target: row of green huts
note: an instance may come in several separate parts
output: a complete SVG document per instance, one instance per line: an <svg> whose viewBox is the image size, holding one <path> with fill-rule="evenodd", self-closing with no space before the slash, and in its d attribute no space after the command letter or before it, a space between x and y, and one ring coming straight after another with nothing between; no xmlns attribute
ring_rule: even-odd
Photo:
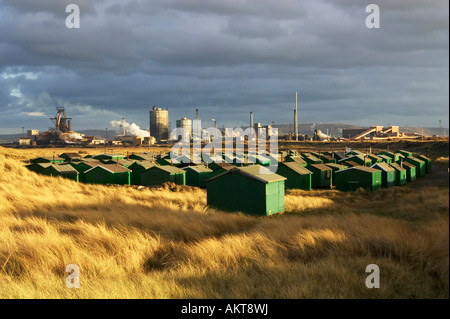
<svg viewBox="0 0 450 319"><path fill-rule="evenodd" d="M52 176L61 176L85 183L152 186L170 182L180 185L207 187L207 201L209 206L217 207L224 210L241 211L251 214L270 215L284 211L284 189L336 188L345 192L362 188L374 191L384 187L399 186L431 172L431 159L421 155L414 156L409 152L404 151L392 152L382 152L378 154L367 154L357 151L345 152L301 153L294 151L278 153L276 172L268 169L275 158L268 156L259 156L254 159L255 164L250 161L231 159L233 163L216 163L194 165L188 162L193 159L180 157L172 160L168 155L156 156L144 153L126 156L114 154L103 154L81 158L80 154L62 154L58 157L33 159L28 167L40 174Z"/></svg>
<svg viewBox="0 0 450 319"><path fill-rule="evenodd" d="M57 157L41 157L31 160L27 167L31 170L43 175L54 176L59 176L81 182L99 184L140 185L146 186L159 185L167 182L171 182L181 185L188 185L201 187L206 185L206 181L212 171L203 165L194 165L181 168L173 165L173 163L166 163L160 164L158 158L145 154L132 154L126 158L122 155L104 154L82 158L73 154L68 155L63 154Z"/></svg>

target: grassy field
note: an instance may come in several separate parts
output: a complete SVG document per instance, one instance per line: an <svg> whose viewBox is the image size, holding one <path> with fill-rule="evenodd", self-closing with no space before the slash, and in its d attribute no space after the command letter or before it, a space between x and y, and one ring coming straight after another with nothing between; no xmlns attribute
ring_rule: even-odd
<svg viewBox="0 0 450 319"><path fill-rule="evenodd" d="M333 190L287 191L285 201L286 213L268 218L226 213L206 207L206 191L197 188L185 187L146 189L78 184L68 180L37 175L24 168L24 161L37 156L51 156L55 149L23 150L0 148L0 298L449 298L449 185L430 187L397 187L372 193L361 191L346 193ZM79 290L65 287L65 267L70 264L78 264L81 273ZM378 264L382 280L380 289L368 289L365 285L367 264ZM440 163L448 165L448 156L441 155ZM56 154L74 150L57 149Z"/></svg>

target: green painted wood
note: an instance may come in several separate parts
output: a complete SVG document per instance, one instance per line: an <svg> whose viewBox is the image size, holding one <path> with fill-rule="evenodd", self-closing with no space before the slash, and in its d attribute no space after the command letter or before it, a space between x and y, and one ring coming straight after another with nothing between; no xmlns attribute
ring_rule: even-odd
<svg viewBox="0 0 450 319"><path fill-rule="evenodd" d="M335 185L337 190L344 191L353 191L361 188L373 191L379 190L382 186L382 175L380 170L372 169L363 166L359 166L336 172L335 177L336 175Z"/></svg>

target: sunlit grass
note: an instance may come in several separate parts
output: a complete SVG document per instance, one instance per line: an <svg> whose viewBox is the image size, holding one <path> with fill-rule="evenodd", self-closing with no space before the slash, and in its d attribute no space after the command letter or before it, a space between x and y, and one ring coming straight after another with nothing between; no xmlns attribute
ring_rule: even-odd
<svg viewBox="0 0 450 319"><path fill-rule="evenodd" d="M252 217L237 213L226 213L206 207L206 190L187 187L136 190L132 188L79 184L69 180L38 175L25 169L21 161L31 154L0 148L0 298L448 298L449 253L448 188L408 188L396 187L373 193L362 191L347 193L331 190L309 191L291 190L286 193L285 213L269 217ZM377 290L365 288L365 267L373 262L381 268L381 288ZM80 289L68 289L65 285L65 267L70 264L78 264L81 272Z"/></svg>
<svg viewBox="0 0 450 319"><path fill-rule="evenodd" d="M434 162L435 164L444 165L448 165L449 163L449 158L448 156L446 157L438 157Z"/></svg>

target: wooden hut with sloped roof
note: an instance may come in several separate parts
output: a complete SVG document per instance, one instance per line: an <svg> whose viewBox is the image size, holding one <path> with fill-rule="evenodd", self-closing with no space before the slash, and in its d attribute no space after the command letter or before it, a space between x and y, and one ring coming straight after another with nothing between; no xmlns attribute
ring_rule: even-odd
<svg viewBox="0 0 450 319"><path fill-rule="evenodd" d="M116 154L100 154L92 156L92 159L101 160L99 161L106 160L115 160L119 159L120 160L125 158L125 156L124 155Z"/></svg>
<svg viewBox="0 0 450 319"><path fill-rule="evenodd" d="M135 162L136 161L124 159L118 159L116 160L105 160L101 161L102 163L107 164L117 164L127 168Z"/></svg>
<svg viewBox="0 0 450 319"><path fill-rule="evenodd" d="M54 156L52 157L38 157L30 160L31 165L32 164L43 163L49 163L53 164L60 163L64 163L65 161L65 159L60 157Z"/></svg>
<svg viewBox="0 0 450 319"><path fill-rule="evenodd" d="M81 182L85 182L85 172L94 167L101 164L101 162L96 160L90 161L82 160L84 161L78 162L73 162L69 164L73 167L73 168L79 172L79 181Z"/></svg>
<svg viewBox="0 0 450 319"><path fill-rule="evenodd" d="M186 173L186 185L198 187L204 187L206 186L206 182L210 177L210 175L213 171L205 166L201 165L190 165L192 166L187 166L182 168Z"/></svg>
<svg viewBox="0 0 450 319"><path fill-rule="evenodd" d="M345 158L338 161L339 165L340 164L351 161L352 162L354 162L360 165L361 166L371 166L372 164L372 160L365 155L352 155L350 156Z"/></svg>
<svg viewBox="0 0 450 319"><path fill-rule="evenodd" d="M165 165L163 166L155 165L141 173L141 185L148 186L161 185L165 183L170 182L174 183L178 185L186 185L186 172L178 167Z"/></svg>
<svg viewBox="0 0 450 319"><path fill-rule="evenodd" d="M342 152L337 151L333 151L331 156L337 160L337 162L340 160L345 158L346 157L344 153Z"/></svg>
<svg viewBox="0 0 450 319"><path fill-rule="evenodd" d="M382 187L387 188L394 186L395 186L396 173L395 169L388 165L388 164L380 162L378 162L371 166L376 169L381 170L382 182Z"/></svg>
<svg viewBox="0 0 450 319"><path fill-rule="evenodd" d="M385 151L375 154L378 156L383 155L388 157L391 158L391 163L398 163L400 160L400 155L402 154L396 153L395 153L387 151Z"/></svg>
<svg viewBox="0 0 450 319"><path fill-rule="evenodd" d="M402 155L406 158L407 157L411 157L413 155L412 152L411 152L404 150L399 150L394 152Z"/></svg>
<svg viewBox="0 0 450 319"><path fill-rule="evenodd" d="M50 164L49 166L42 170L41 174L49 176L57 176L73 180L77 182L79 182L79 172L69 164L62 165L54 164Z"/></svg>
<svg viewBox="0 0 450 319"><path fill-rule="evenodd" d="M408 182L412 182L416 180L416 166L407 162L403 162L399 165L403 168L406 169L407 179Z"/></svg>
<svg viewBox="0 0 450 319"><path fill-rule="evenodd" d="M424 155L417 155L416 158L425 162L425 172L426 174L431 173L432 169L432 161L431 159Z"/></svg>
<svg viewBox="0 0 450 319"><path fill-rule="evenodd" d="M144 161L154 161L154 156L150 154L144 153L134 153L130 155L127 157L131 160Z"/></svg>
<svg viewBox="0 0 450 319"><path fill-rule="evenodd" d="M300 156L286 156L288 157L284 158L283 162L295 162L304 167L305 167L309 164Z"/></svg>
<svg viewBox="0 0 450 319"><path fill-rule="evenodd" d="M63 153L59 155L60 158L64 158L66 162L72 163L73 162L79 162L83 159L81 155L77 153Z"/></svg>
<svg viewBox="0 0 450 319"><path fill-rule="evenodd" d="M312 172L307 169L303 166L295 162L285 162L279 164L277 169L276 174L280 175L286 178L285 185L286 189L294 189L311 190L312 186Z"/></svg>
<svg viewBox="0 0 450 319"><path fill-rule="evenodd" d="M379 154L380 155L376 155L381 159L381 161L389 165L392 163L395 163L391 157L385 155Z"/></svg>
<svg viewBox="0 0 450 319"><path fill-rule="evenodd" d="M338 171L343 170L348 168L348 166L335 163L328 163L324 164L332 169L332 185L336 184L335 183L335 172Z"/></svg>
<svg viewBox="0 0 450 319"><path fill-rule="evenodd" d="M336 189L343 191L353 191L359 188L375 191L382 187L382 181L381 170L376 169L363 166L358 166L354 167L350 167L344 170L338 171L335 174L335 183Z"/></svg>
<svg viewBox="0 0 450 319"><path fill-rule="evenodd" d="M340 162L341 165L344 165L348 167L352 167L363 166L353 161L349 160L347 161Z"/></svg>
<svg viewBox="0 0 450 319"><path fill-rule="evenodd" d="M254 165L245 167L237 167L211 178L207 182L207 205L221 210L235 212L242 212L247 214L264 216L276 214L284 211L284 195L285 187L284 183L286 178L280 175L272 173L269 169L260 165Z"/></svg>
<svg viewBox="0 0 450 319"><path fill-rule="evenodd" d="M329 155L325 154L319 153L318 158L323 161L324 164L331 163L336 163L337 161L336 159Z"/></svg>
<svg viewBox="0 0 450 319"><path fill-rule="evenodd" d="M323 164L323 161L313 155L309 153L304 153L301 155L305 162L307 162L307 164Z"/></svg>
<svg viewBox="0 0 450 319"><path fill-rule="evenodd" d="M391 163L389 166L393 168L395 171L396 176L395 179L395 183L398 187L407 183L407 172L405 168L401 167L400 166L399 164L395 163Z"/></svg>
<svg viewBox="0 0 450 319"><path fill-rule="evenodd" d="M86 183L101 184L109 184L130 185L131 181L131 170L120 165L114 164L99 164L84 172L84 179Z"/></svg>
<svg viewBox="0 0 450 319"><path fill-rule="evenodd" d="M146 160L148 161L136 161L133 163L127 168L131 170L130 176L131 174L131 185L141 185L141 174L146 170L156 165L153 161L150 161Z"/></svg>
<svg viewBox="0 0 450 319"><path fill-rule="evenodd" d="M367 154L367 157L371 159L372 161L372 165L376 163L378 163L383 162L382 158L374 154Z"/></svg>
<svg viewBox="0 0 450 319"><path fill-rule="evenodd" d="M212 163L207 166L208 168L212 169L212 172L210 174L210 178L216 176L234 168L236 168L236 166L228 163L214 163L216 162Z"/></svg>
<svg viewBox="0 0 450 319"><path fill-rule="evenodd" d="M43 170L53 164L51 163L34 163L30 164L25 166L25 167L30 170L36 173L41 174Z"/></svg>
<svg viewBox="0 0 450 319"><path fill-rule="evenodd" d="M313 173L312 178L312 188L330 188L332 185L332 169L324 164L309 164L306 168Z"/></svg>
<svg viewBox="0 0 450 319"><path fill-rule="evenodd" d="M406 162L416 166L416 175L417 177L421 177L425 176L426 170L426 162L419 159L415 157L411 156L409 157L405 157L402 162Z"/></svg>

